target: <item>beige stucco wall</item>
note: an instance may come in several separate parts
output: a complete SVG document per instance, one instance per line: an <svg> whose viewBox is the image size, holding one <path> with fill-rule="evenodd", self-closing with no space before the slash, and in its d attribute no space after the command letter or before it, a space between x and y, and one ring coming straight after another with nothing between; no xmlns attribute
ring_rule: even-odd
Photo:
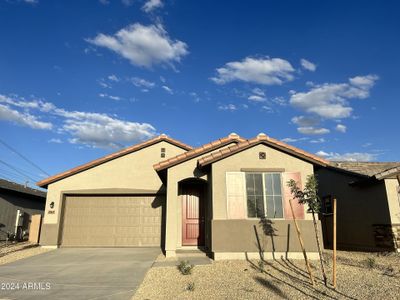
<svg viewBox="0 0 400 300"><path fill-rule="evenodd" d="M213 229L212 248L214 253L223 252L221 253L232 252L259 252L261 247L262 252L300 252L302 251L293 220L272 220L272 223L267 227L259 220L212 220ZM304 243L307 252L318 252L315 234L314 226L311 220L298 220L298 223ZM320 224L318 224L320 240L322 244L321 229ZM258 245L259 240L260 248Z"/></svg>
<svg viewBox="0 0 400 300"><path fill-rule="evenodd" d="M58 227L60 216L60 204L63 191L64 192L88 189L114 189L118 188L127 189L135 189L158 190L162 187L162 183L158 175L153 169L153 165L158 162L185 152L185 150L164 141L162 141L153 145L102 164L93 168L87 170L53 183L48 186L48 190L45 211L41 241L48 245L55 245L57 241ZM55 214L47 214L51 210L48 203L55 202L54 210ZM161 148L166 148L166 158L160 158ZM58 225L55 228L54 224Z"/></svg>
<svg viewBox="0 0 400 300"><path fill-rule="evenodd" d="M384 180L385 184L387 197L390 214L391 222L393 224L400 224L400 196L398 192L398 189L399 183L397 179L386 179Z"/></svg>
<svg viewBox="0 0 400 300"><path fill-rule="evenodd" d="M212 165L212 186L213 208L213 220L222 220L227 219L227 206L226 183L226 172L241 171L242 168L250 168L258 169L262 168L269 169L283 169L287 172L300 172L303 187L306 180L307 176L313 174L313 165L290 155L262 144L260 144L219 161ZM266 152L266 160L260 160L259 158L259 152ZM312 219L312 216L306 212L307 208L305 206L305 219Z"/></svg>
<svg viewBox="0 0 400 300"><path fill-rule="evenodd" d="M373 224L390 224L390 216L384 181L371 182L365 185L359 186L349 186L350 182L358 181L363 178L324 168L316 171L317 176L319 183L319 193L320 197L331 195L337 199L337 244L339 249L375 249L375 240ZM331 239L329 227L331 219L327 218L326 221L328 231L326 237ZM322 223L324 228L324 219Z"/></svg>

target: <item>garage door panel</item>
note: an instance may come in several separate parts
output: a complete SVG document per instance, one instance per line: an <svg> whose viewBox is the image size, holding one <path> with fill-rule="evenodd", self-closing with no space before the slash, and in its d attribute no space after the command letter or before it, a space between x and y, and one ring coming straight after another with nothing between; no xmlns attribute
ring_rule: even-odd
<svg viewBox="0 0 400 300"><path fill-rule="evenodd" d="M156 196L67 196L64 204L62 236L61 242L62 246L77 247L113 247L146 246L160 246L161 224L161 207L155 208L151 206Z"/></svg>

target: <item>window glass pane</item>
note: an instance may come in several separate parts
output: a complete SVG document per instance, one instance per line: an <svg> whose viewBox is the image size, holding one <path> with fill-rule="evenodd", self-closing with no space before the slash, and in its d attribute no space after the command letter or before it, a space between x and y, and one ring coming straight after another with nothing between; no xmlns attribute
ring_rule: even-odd
<svg viewBox="0 0 400 300"><path fill-rule="evenodd" d="M254 195L254 179L253 174L247 174L245 175L246 179L246 187L247 195Z"/></svg>
<svg viewBox="0 0 400 300"><path fill-rule="evenodd" d="M271 174L264 174L265 178L265 186L266 190L265 193L267 195L273 195L273 189L272 178Z"/></svg>
<svg viewBox="0 0 400 300"><path fill-rule="evenodd" d="M263 196L263 189L262 174L253 174L254 178L255 190L255 195Z"/></svg>
<svg viewBox="0 0 400 300"><path fill-rule="evenodd" d="M274 196L275 214L274 218L283 218L283 213L282 200L282 196Z"/></svg>
<svg viewBox="0 0 400 300"><path fill-rule="evenodd" d="M267 218L274 218L274 203L273 196L266 196L267 210Z"/></svg>
<svg viewBox="0 0 400 300"><path fill-rule="evenodd" d="M247 205L248 217L256 217L256 211L255 200L255 196L249 196L248 194L247 199Z"/></svg>
<svg viewBox="0 0 400 300"><path fill-rule="evenodd" d="M281 195L281 178L279 173L274 173L273 175L272 173L273 179L273 187L274 195Z"/></svg>
<svg viewBox="0 0 400 300"><path fill-rule="evenodd" d="M261 173L247 173L245 177L246 177L246 185L247 199L248 217L263 217L265 210L264 206L263 189L263 177Z"/></svg>
<svg viewBox="0 0 400 300"><path fill-rule="evenodd" d="M256 217L263 217L265 216L264 211L264 201L263 196L256 196L256 209L257 209L256 213Z"/></svg>

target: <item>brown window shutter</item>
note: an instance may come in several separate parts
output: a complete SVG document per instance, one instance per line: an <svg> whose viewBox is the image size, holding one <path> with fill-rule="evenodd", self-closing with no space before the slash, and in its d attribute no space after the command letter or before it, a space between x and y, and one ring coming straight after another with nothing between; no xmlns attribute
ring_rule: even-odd
<svg viewBox="0 0 400 300"><path fill-rule="evenodd" d="M292 204L294 212L296 219L304 219L304 205L298 203L297 199L293 199L293 197L290 191L290 189L287 185L287 182L292 179L296 181L299 187L302 188L301 177L301 173L297 172L285 172L283 173L282 174L282 180L284 200L284 205L285 219L293 219L293 218L289 202L289 199L292 199Z"/></svg>
<svg viewBox="0 0 400 300"><path fill-rule="evenodd" d="M245 184L245 180L243 172L226 172L227 202L227 219L246 219L246 207Z"/></svg>

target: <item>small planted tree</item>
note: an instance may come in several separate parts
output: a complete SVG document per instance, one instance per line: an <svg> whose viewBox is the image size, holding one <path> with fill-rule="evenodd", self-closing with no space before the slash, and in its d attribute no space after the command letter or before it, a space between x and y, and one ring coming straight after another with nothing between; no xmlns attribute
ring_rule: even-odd
<svg viewBox="0 0 400 300"><path fill-rule="evenodd" d="M318 195L318 183L316 177L313 175L309 175L307 178L304 190L301 190L298 186L296 182L292 179L287 182L287 185L290 187L291 193L295 199L297 199L300 204L307 204L309 211L311 211L312 215L317 244L321 266L321 270L323 275L324 283L327 286L327 279L324 267L322 254L322 250L319 238L317 221L316 220L315 214L320 212L321 204L320 199Z"/></svg>

